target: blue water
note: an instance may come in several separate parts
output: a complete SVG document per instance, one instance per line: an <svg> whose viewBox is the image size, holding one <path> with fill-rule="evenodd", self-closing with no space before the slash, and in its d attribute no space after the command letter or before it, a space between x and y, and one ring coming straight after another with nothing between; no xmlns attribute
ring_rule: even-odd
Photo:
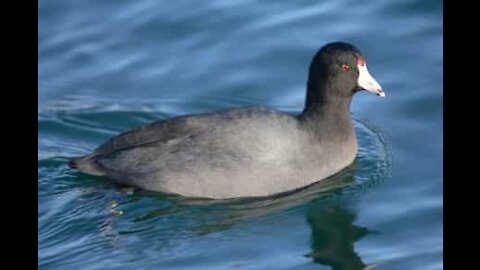
<svg viewBox="0 0 480 270"><path fill-rule="evenodd" d="M89 1L52 0L39 2L38 17L38 144L38 269L361 269L368 265L377 269L443 269L443 116L443 29L442 1L353 1L165 1L149 0L127 1ZM294 194L262 200L237 200L230 202L213 202L123 189L102 178L83 175L69 169L66 164L69 157L85 154L113 135L144 123L175 116L249 105L264 105L294 113L302 110L308 65L315 51L329 41L346 40L360 48L367 60L370 72L382 85L388 96L384 100L366 92L356 95L351 106L360 147L356 163L337 176Z"/></svg>

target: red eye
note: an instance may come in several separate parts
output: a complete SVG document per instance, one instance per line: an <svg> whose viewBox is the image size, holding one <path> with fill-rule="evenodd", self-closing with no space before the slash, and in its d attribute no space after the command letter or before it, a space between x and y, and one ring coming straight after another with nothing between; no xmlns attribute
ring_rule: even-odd
<svg viewBox="0 0 480 270"><path fill-rule="evenodd" d="M346 71L347 71L351 68L347 65L345 64L342 64L341 69L341 70L345 72Z"/></svg>

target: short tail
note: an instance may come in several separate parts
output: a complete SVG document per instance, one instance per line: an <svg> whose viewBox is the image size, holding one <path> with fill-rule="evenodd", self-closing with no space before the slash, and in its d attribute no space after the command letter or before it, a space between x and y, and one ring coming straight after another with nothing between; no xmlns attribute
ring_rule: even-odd
<svg viewBox="0 0 480 270"><path fill-rule="evenodd" d="M68 166L73 169L75 169L81 172L92 175L101 176L105 175L105 174L98 164L97 162L98 154L92 154L84 156L73 158L68 162Z"/></svg>

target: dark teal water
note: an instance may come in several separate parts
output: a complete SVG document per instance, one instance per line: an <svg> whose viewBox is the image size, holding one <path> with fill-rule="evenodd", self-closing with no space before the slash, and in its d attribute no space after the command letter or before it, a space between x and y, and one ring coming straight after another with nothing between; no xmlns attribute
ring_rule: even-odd
<svg viewBox="0 0 480 270"><path fill-rule="evenodd" d="M436 1L198 1L93 1L39 0L38 53L38 125L38 269L361 269L368 265L381 269L443 269L443 116L443 72L442 1ZM211 202L142 192L132 194L100 178L82 175L68 169L66 164L69 157L87 153L111 136L143 123L174 116L248 105L265 105L294 113L302 109L308 65L312 56L321 45L334 40L345 40L356 44L367 58L370 71L385 89L388 98L382 99L367 93L357 94L352 105L360 148L356 164L334 177L295 194L258 201Z"/></svg>

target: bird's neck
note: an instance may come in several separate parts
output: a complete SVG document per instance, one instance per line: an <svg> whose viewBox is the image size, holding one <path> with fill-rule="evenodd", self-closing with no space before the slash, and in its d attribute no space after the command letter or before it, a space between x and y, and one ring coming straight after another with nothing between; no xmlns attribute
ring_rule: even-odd
<svg viewBox="0 0 480 270"><path fill-rule="evenodd" d="M309 82L307 91L307 95L304 110L298 117L302 125L307 128L315 130L313 131L325 137L330 134L340 140L346 139L349 140L354 139L355 136L351 118L350 107L352 96L344 96L336 95L336 93L342 93L342 91L335 89L333 85L325 84L321 86L317 83L313 83ZM328 91L323 91L327 89L328 87Z"/></svg>

